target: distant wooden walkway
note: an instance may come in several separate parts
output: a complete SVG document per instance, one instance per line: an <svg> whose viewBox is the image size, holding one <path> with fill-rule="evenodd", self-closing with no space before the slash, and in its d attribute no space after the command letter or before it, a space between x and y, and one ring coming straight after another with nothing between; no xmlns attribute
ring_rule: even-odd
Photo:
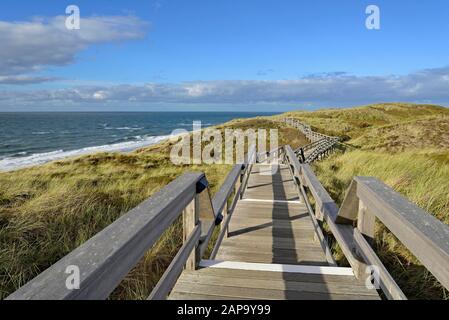
<svg viewBox="0 0 449 320"><path fill-rule="evenodd" d="M386 226L445 287L449 289L449 227L406 199L377 179L370 177L354 177L340 209L321 184L307 163L325 156L332 151L338 140L312 131L310 127L293 119L286 119L286 123L300 129L312 143L295 151L287 145L267 154L257 154L254 145L249 150L244 163L235 165L214 197L210 195L207 179L203 173L187 173L173 181L163 189L129 212L8 297L10 299L106 299L145 254L178 218L183 218L183 244L148 298L153 300L166 299L321 299L358 299L377 300L381 290L387 299L407 299L372 248L376 219ZM323 233L324 222L351 267L339 267L334 260ZM81 273L79 289L68 288L67 280L74 265ZM217 226L221 228L210 255L208 249Z"/></svg>

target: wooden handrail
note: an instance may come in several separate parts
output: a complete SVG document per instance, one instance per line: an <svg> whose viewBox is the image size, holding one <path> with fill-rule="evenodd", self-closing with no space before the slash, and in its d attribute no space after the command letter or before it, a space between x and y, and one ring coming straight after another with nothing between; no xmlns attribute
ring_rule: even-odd
<svg viewBox="0 0 449 320"><path fill-rule="evenodd" d="M321 144L322 142L328 140L325 138L323 138L319 140L306 145L302 147L300 147L294 150L295 154L297 154L302 148L305 152L306 151L313 148L317 145Z"/></svg>
<svg viewBox="0 0 449 320"><path fill-rule="evenodd" d="M347 196L353 204L345 206L339 213L337 218L344 223L350 223L358 220L358 230L369 239L374 235L374 225L372 221L376 218L384 224L438 280L444 286L449 290L449 227L433 216L420 208L376 178L370 177L354 177L353 186ZM369 223L360 223L362 219Z"/></svg>
<svg viewBox="0 0 449 320"><path fill-rule="evenodd" d="M331 150L332 150L337 143L337 141L335 140L329 140L325 139L323 140L319 140L322 141L313 151L310 155L308 155L304 161L304 163L311 163L317 159L324 154L326 154Z"/></svg>
<svg viewBox="0 0 449 320"><path fill-rule="evenodd" d="M389 299L407 299L369 244L374 236L374 224L375 218L379 219L421 262L440 282L444 286L449 289L449 227L405 198L377 179L370 177L355 177L348 191L340 209L338 207L318 180L309 165L299 163L294 152L287 145L286 150L286 158L294 169L294 173L303 185L309 189L316 203L316 210L317 218L327 222L330 230L339 244L344 254L354 271L357 277L364 277L367 266L376 266L379 272L380 287Z"/></svg>
<svg viewBox="0 0 449 320"><path fill-rule="evenodd" d="M337 137L330 136L320 133L313 131L310 125L301 122L293 118L285 118L283 121L287 124L299 130L305 135L307 139L313 143L324 138L324 139L335 140L339 141L340 139Z"/></svg>
<svg viewBox="0 0 449 320"><path fill-rule="evenodd" d="M189 238L174 258L169 266L153 290L147 300L165 300L168 295L175 284L182 271L190 253L193 251L200 238L201 232L201 226L197 225Z"/></svg>
<svg viewBox="0 0 449 320"><path fill-rule="evenodd" d="M270 151L262 153L258 153L257 156L257 163L261 163L267 160L272 155L277 155L279 159L279 157L283 150L283 147L278 147Z"/></svg>
<svg viewBox="0 0 449 320"><path fill-rule="evenodd" d="M355 274L359 278L365 274L366 266L366 261L362 256L357 253L357 245L354 236L354 226L350 224L340 224L336 222L339 210L339 208L319 181L308 164L300 164L294 161L295 157L294 153L287 151L288 159L295 168L295 172L304 187L307 187L315 200L315 211L318 220L326 221L332 234L338 243L345 257L353 269ZM380 285L388 298L405 299L405 296L396 284L385 284L381 281ZM390 295L387 288L395 287L397 294ZM389 274L383 266L377 266L382 270L381 274ZM375 254L373 251L369 254ZM287 150L290 148L287 146Z"/></svg>
<svg viewBox="0 0 449 320"><path fill-rule="evenodd" d="M118 219L102 231L63 258L12 294L6 299L33 300L49 299L53 300L76 299L106 299L126 275L139 261L183 211L187 207L194 202L193 215L199 217L197 195L207 189L207 181L203 173L187 173L172 182L147 200ZM70 265L78 268L80 272L80 284L79 289L71 289L66 286L66 281L69 275L65 272ZM196 230L196 225L191 229ZM192 218L194 224L196 219Z"/></svg>
<svg viewBox="0 0 449 320"><path fill-rule="evenodd" d="M283 121L293 127L301 131L311 143L307 145L294 150L294 153L299 157L301 157L301 163L310 163L314 161L320 157L327 154L334 149L335 145L341 140L337 137L334 137L326 135L313 131L309 125L302 123L295 119L291 118L287 118ZM306 158L304 152L311 149L315 149Z"/></svg>
<svg viewBox="0 0 449 320"><path fill-rule="evenodd" d="M212 200L204 173L187 173L173 181L150 198L118 219L112 224L10 295L7 299L13 300L44 299L58 300L71 299L106 299L126 275L139 261L174 221L182 214L183 222L184 244L175 257L154 289L149 299L165 299L184 267L190 269L195 269L205 253L216 225L220 224L223 218L223 212L228 212L227 205L229 197L237 190L233 203L239 198L244 187L241 183L242 177L247 175L256 159L256 147L252 146L245 158L245 163L234 166L220 189ZM65 272L69 266L76 266L81 274L79 289L70 289L65 285L69 275Z"/></svg>
<svg viewBox="0 0 449 320"><path fill-rule="evenodd" d="M223 220L221 224L221 230L218 236L210 257L210 259L214 259L219 249L224 238L228 237L228 228L236 203L242 196L249 178L252 168L252 166L257 160L256 146L251 146L245 158L246 160L246 164L235 166L228 176L223 186L226 191L223 191L223 195L220 196L221 201L223 201L222 212L223 216ZM231 204L228 208L228 200L232 193L231 191L234 191L233 197L231 201Z"/></svg>
<svg viewBox="0 0 449 320"><path fill-rule="evenodd" d="M257 162L257 158L256 147L255 145L250 147L248 153L245 158L246 160L244 165L245 167L245 172L242 178L242 192L245 190L248 182L249 176L252 170L253 164Z"/></svg>
<svg viewBox="0 0 449 320"><path fill-rule="evenodd" d="M299 178L300 170L301 165L298 159L295 155L290 146L285 146L285 162L289 163L289 167L292 174L295 178L295 181L298 185L298 190L303 198L308 210L311 214L312 223L314 227L316 235L319 241L326 256L328 263L332 266L336 266L336 262L332 255L320 226L315 216L313 216L313 210L305 192L304 187Z"/></svg>

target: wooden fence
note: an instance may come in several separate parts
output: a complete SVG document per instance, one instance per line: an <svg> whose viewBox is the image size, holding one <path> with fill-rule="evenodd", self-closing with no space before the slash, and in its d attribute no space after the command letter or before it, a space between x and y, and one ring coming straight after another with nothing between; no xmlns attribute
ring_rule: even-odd
<svg viewBox="0 0 449 320"><path fill-rule="evenodd" d="M297 120L293 118L287 118L282 120L288 125L293 127L297 129L304 134L304 135L311 143L305 146L300 147L293 152L298 156L301 163L311 163L317 160L319 160L327 156L334 151L340 139L338 137L334 137L326 135L313 131L310 126Z"/></svg>
<svg viewBox="0 0 449 320"><path fill-rule="evenodd" d="M355 176L340 209L319 181L308 164L301 164L290 146L286 146L285 151L286 161L300 184L308 189L315 202L315 212L317 221L325 221L355 273L356 276L360 278L370 271L366 266L375 266L379 273L380 287L387 297L391 299L407 299L370 245L374 237L374 225L376 219L386 226L410 251L440 282L443 286L449 289L449 227L405 198L377 179L372 177L356 177Z"/></svg>

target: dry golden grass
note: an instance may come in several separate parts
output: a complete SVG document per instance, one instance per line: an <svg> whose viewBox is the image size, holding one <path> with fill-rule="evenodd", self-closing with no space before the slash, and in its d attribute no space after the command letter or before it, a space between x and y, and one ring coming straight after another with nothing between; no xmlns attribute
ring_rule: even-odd
<svg viewBox="0 0 449 320"><path fill-rule="evenodd" d="M187 171L201 171L206 173L212 192L216 192L230 169L230 165L188 165L178 166L171 163L169 156L172 142L164 142L129 154L109 153L95 154L56 162L41 166L7 173L0 173L0 299L5 297L110 224L123 214ZM181 228L178 222L173 225L126 278L110 297L113 299L145 299L177 251L181 243ZM280 128L280 125L264 119L252 119L247 121L239 119L220 128ZM282 128L279 133L284 139L292 140L296 143L301 143L294 129Z"/></svg>
<svg viewBox="0 0 449 320"><path fill-rule="evenodd" d="M445 223L449 225L449 109L437 106L402 104L380 104L352 109L323 110L314 112L292 112L287 114L310 124L319 132L345 137L345 143L356 148L347 148L345 153L338 153L325 160L314 164L314 169L319 179L335 200L340 204L351 181L354 176L375 176ZM378 223L376 231L375 249L400 286L409 298L422 299L449 299L449 294L404 246L383 226ZM336 243L332 240L335 256L340 263L346 262Z"/></svg>

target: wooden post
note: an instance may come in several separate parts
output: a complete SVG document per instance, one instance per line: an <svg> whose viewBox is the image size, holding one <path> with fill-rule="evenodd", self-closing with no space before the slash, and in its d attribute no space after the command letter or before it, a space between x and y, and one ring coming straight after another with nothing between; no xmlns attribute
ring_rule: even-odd
<svg viewBox="0 0 449 320"><path fill-rule="evenodd" d="M244 175L244 171L242 171L239 178L238 179L236 183L236 189L238 193L239 191L239 199L242 199L243 195L243 190L239 190L243 181Z"/></svg>
<svg viewBox="0 0 449 320"><path fill-rule="evenodd" d="M321 206L317 203L315 207L315 215L317 219L317 220L322 221L323 221L324 217Z"/></svg>
<svg viewBox="0 0 449 320"><path fill-rule="evenodd" d="M224 238L228 238L228 227L225 227L225 224L224 222L226 221L228 214L229 210L228 209L228 200L230 199L227 199L224 206L222 213L223 216L223 220L220 226L222 232L224 228L226 228L226 230L224 230ZM233 192L230 193L233 194L235 194L234 195L233 199L236 195L236 189L235 186Z"/></svg>
<svg viewBox="0 0 449 320"><path fill-rule="evenodd" d="M199 223L199 198L198 193L191 202L187 206L183 211L183 243L185 244L189 238L192 233L194 229ZM195 270L198 265L200 257L199 251L199 247L200 246L196 245L195 250L193 250L186 263L185 268L188 270Z"/></svg>
<svg viewBox="0 0 449 320"><path fill-rule="evenodd" d="M359 206L357 222L357 228L360 232L365 238L370 245L372 245L374 239L375 227L375 216L370 213L369 212L363 202L359 200ZM367 276L365 272L367 265L362 256L363 255L357 252L358 258L358 262L357 267L355 271L355 274L358 279L363 279Z"/></svg>
<svg viewBox="0 0 449 320"><path fill-rule="evenodd" d="M357 227L362 235L364 235L367 241L372 245L373 243L375 232L375 216L368 211L366 207L362 201L359 201L359 207L358 216Z"/></svg>

